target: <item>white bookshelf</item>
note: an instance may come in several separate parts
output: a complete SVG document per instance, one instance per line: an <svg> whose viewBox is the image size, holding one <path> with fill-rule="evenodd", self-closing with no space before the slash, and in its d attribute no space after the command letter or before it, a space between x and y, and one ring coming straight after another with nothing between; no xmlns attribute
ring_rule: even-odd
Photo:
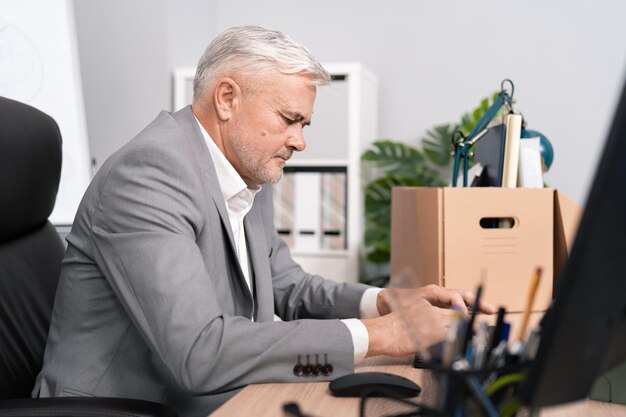
<svg viewBox="0 0 626 417"><path fill-rule="evenodd" d="M363 197L363 190L361 179L360 157L369 144L377 138L377 78L359 63L328 63L323 66L332 74L333 80L330 85L318 88L312 123L304 132L307 145L306 151L295 154L287 164L286 170L305 168L312 169L319 168L321 172L326 168L344 169L346 174L345 246L340 249L302 249L294 244L292 248L292 257L307 271L341 282L358 282L364 226ZM299 233L298 229L293 231L294 234Z"/></svg>

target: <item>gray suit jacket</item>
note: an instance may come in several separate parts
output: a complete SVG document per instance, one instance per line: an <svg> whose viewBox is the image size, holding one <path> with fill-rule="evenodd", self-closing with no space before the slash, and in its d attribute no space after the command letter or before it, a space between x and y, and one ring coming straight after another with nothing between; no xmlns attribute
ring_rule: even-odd
<svg viewBox="0 0 626 417"><path fill-rule="evenodd" d="M238 262L228 216L213 163L190 106L176 113L163 112L148 127L106 161L92 181L78 209L62 267L43 366L33 392L34 396L114 396L145 399L170 404L183 415L204 416L218 406L238 388L250 383L311 381L333 378L353 371L353 349L351 336L345 325L337 320L316 320L358 317L360 300L366 286L358 284L339 284L305 273L295 262L273 226L271 187L267 186L256 197L253 207L245 219L246 234L254 277L255 297L251 295ZM328 362L335 368L332 376L297 377L293 371L299 359L304 365L308 358L311 364ZM275 310L286 322L272 322Z"/></svg>

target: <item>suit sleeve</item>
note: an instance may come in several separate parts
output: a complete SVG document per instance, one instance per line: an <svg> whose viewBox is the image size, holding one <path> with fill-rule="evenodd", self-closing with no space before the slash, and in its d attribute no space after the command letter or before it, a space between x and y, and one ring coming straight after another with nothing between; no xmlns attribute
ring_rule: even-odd
<svg viewBox="0 0 626 417"><path fill-rule="evenodd" d="M266 228L267 238L271 243L271 251L270 260L274 294L275 310L283 320L291 320L304 318L329 319L360 318L359 308L362 296L366 289L371 287L363 284L347 283L340 283L307 273L291 257L290 250L278 233L274 226ZM264 225L273 225L273 211L271 186L265 186L263 190L257 197L255 204L261 208Z"/></svg>
<svg viewBox="0 0 626 417"><path fill-rule="evenodd" d="M95 259L123 307L151 350L158 358L167 372L180 388L197 395L222 392L252 383L267 382L297 382L303 379L294 374L294 366L301 360L325 357L335 370L330 379L353 371L353 348L350 333L340 321L306 319L287 322L254 323L243 317L225 315L221 310L215 285L216 280L224 279L208 269L195 239L202 233L221 233L204 230L206 205L212 203L201 183L206 180L190 162L195 160L193 155L186 155L184 150L153 146L124 154L102 184L99 201L92 216L92 242ZM327 304L344 298L340 296L324 301L318 299L336 291L318 278L305 276L305 284L294 283L301 274L294 265L287 264L278 273L277 283L285 294L280 303L289 306L284 309L291 316L339 316L343 314L330 308L321 314L315 314L314 303ZM273 256L284 257L284 248L278 242ZM358 298L359 289L347 298Z"/></svg>

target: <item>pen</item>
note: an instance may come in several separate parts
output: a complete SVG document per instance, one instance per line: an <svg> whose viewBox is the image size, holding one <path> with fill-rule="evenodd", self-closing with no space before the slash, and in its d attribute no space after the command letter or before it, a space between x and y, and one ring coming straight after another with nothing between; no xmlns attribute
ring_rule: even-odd
<svg viewBox="0 0 626 417"><path fill-rule="evenodd" d="M489 345L489 350L493 350L499 343L503 339L502 335L504 326L504 319L506 312L505 307L499 307L497 314L497 317Z"/></svg>
<svg viewBox="0 0 626 417"><path fill-rule="evenodd" d="M467 347L473 335L473 327L476 315L479 308L481 295L482 291L482 284L479 284L476 291L474 303L472 307L472 311L469 320L467 324L465 338L463 343L461 352L464 356L466 353Z"/></svg>
<svg viewBox="0 0 626 417"><path fill-rule="evenodd" d="M523 341L525 337L526 329L527 328L530 315L538 287L542 272L542 267L537 267L534 273L530 283L527 301L525 308L522 322L517 335L517 340Z"/></svg>

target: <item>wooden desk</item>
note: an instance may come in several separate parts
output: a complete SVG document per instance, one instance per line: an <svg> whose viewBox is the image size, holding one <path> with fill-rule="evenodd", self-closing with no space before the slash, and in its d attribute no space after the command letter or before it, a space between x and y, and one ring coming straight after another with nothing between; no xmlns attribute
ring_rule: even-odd
<svg viewBox="0 0 626 417"><path fill-rule="evenodd" d="M284 417L282 406L288 402L297 402L303 414L319 417L339 416L346 417L358 417L360 400L356 398L335 398L328 391L328 382L310 382L312 383L256 384L248 386L213 413L211 417L251 416L260 417ZM423 393L417 398L421 402L432 405L435 400L435 389L427 389L436 385L431 373L416 369L410 365L412 358L397 358L377 357L365 361L357 367L356 372L372 371L391 372L407 377L423 387ZM626 406L589 400L543 409L539 415L543 417L626 417ZM367 415L375 416L384 415L405 410L396 403L385 399L369 399L367 406Z"/></svg>

